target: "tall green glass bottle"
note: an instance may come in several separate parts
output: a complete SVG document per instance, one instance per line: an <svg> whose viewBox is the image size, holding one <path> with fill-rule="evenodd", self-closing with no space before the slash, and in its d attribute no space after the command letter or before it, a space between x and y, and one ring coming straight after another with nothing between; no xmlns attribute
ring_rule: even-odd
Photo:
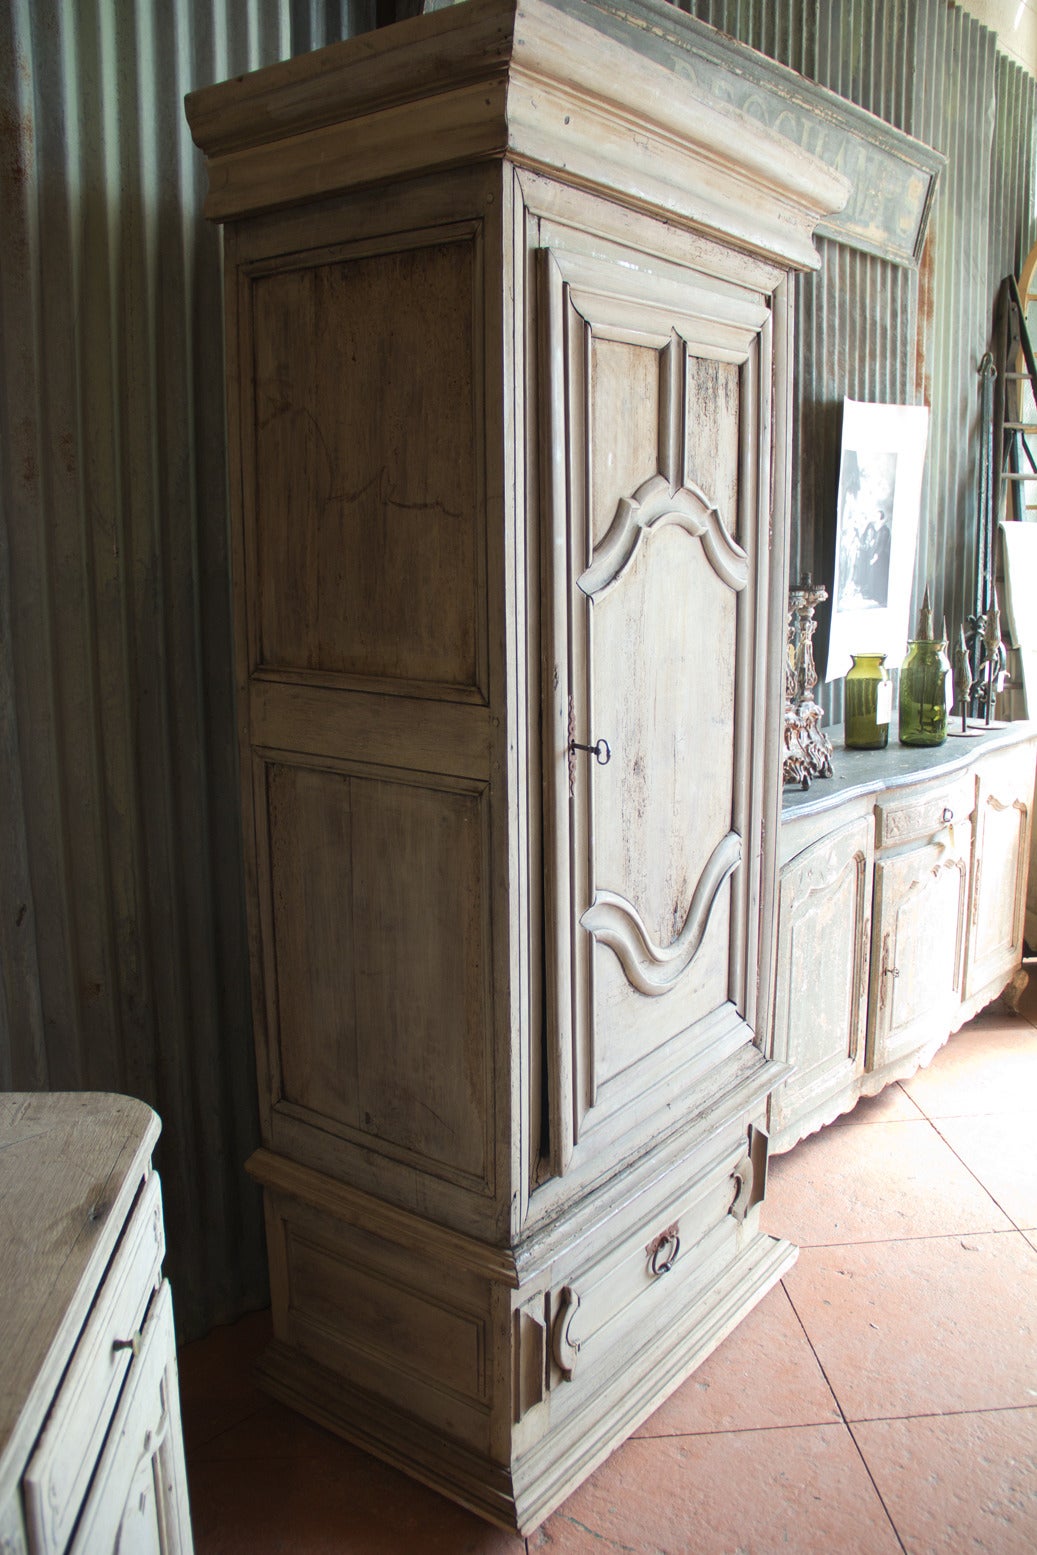
<svg viewBox="0 0 1037 1555"><path fill-rule="evenodd" d="M844 742L847 748L869 750L886 748L892 708L892 688L883 653L852 654L852 667L845 677L844 688L845 699Z"/></svg>
<svg viewBox="0 0 1037 1555"><path fill-rule="evenodd" d="M943 743L947 735L947 680L951 667L945 651L946 644L929 638L911 641L900 671L899 700L899 741L905 746L935 746Z"/></svg>

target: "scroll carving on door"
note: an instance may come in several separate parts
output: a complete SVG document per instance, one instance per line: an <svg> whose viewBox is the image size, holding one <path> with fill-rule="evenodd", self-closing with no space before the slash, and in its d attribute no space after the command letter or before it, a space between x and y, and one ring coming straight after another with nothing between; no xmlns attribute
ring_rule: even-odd
<svg viewBox="0 0 1037 1555"><path fill-rule="evenodd" d="M751 555L759 517L764 422L759 405L768 311L723 282L675 269L631 276L627 268L551 254L542 269L547 377L547 540L551 581L545 668L553 694L545 791L549 872L549 989L557 1041L551 1114L556 1169L562 1170L590 1109L606 1115L686 1061L690 1030L740 1003L736 975L751 879L746 866L755 588Z"/></svg>
<svg viewBox="0 0 1037 1555"><path fill-rule="evenodd" d="M731 536L716 506L694 482L674 486L675 469L668 476L658 472L642 484L632 496L621 496L611 525L594 550L590 565L577 580L578 587L592 602L618 583L642 542L665 526L674 525L692 540L700 540L713 571L731 590L743 590L748 580L747 555ZM598 941L614 951L630 984L647 997L669 992L700 950L711 913L721 888L741 859L741 838L731 830L716 844L693 890L682 927L666 946L655 943L636 906L619 893L608 889L596 889L592 905L580 918L581 925ZM680 449L683 431L678 424L661 426L661 445ZM679 396L660 395L668 424L673 419ZM662 370L671 374L678 347L676 341L664 352Z"/></svg>

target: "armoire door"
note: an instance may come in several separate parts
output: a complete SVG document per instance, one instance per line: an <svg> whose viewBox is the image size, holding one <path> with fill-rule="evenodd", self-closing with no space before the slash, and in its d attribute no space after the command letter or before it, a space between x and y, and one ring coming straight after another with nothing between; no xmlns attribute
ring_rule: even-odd
<svg viewBox="0 0 1037 1555"><path fill-rule="evenodd" d="M771 317L768 299L723 278L596 244L593 255L558 244L540 252L548 467L545 546L550 572L545 628L548 1061L551 1167L563 1171L584 1134L598 1125L650 1131L679 1108L682 1094L754 1037L747 995L753 977L762 803L759 686L765 675L757 653L767 559L757 541L768 533Z"/></svg>

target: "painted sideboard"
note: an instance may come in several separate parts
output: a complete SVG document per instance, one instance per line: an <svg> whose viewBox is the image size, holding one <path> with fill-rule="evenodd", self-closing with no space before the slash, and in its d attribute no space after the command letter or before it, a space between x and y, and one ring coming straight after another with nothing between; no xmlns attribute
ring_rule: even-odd
<svg viewBox="0 0 1037 1555"><path fill-rule="evenodd" d="M181 1430L171 1298L162 1270L164 1239L160 1185L150 1161L160 1122L147 1105L126 1097L85 1092L0 1095L0 1552L4 1555L107 1555L131 1549L190 1555L192 1542Z"/></svg>
<svg viewBox="0 0 1037 1555"><path fill-rule="evenodd" d="M842 749L840 729L833 731L835 777L804 790L786 789L783 806L772 1056L795 1069L774 1091L769 1102L770 1149L779 1151L931 1060L947 1037L1003 992L1010 1000L1020 985L1037 749L1037 723L1015 723L967 737L951 735L944 745L927 751L897 745L895 728L887 751L855 752Z"/></svg>

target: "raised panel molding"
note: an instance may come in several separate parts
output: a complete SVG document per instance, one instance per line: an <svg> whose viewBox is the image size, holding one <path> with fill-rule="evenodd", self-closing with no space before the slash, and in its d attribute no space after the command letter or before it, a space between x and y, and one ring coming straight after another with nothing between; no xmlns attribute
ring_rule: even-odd
<svg viewBox="0 0 1037 1555"><path fill-rule="evenodd" d="M379 245L366 241L263 261L247 269L246 349L254 362L254 401L248 435L254 466L246 472L257 517L250 562L255 575L254 667L268 674L282 672L329 684L404 693L426 685L434 694L486 701L484 475L475 419L482 373L481 285L483 237L479 222L399 233ZM408 430L417 417L430 434L419 453ZM301 358L295 343L309 329L314 346Z"/></svg>
<svg viewBox="0 0 1037 1555"><path fill-rule="evenodd" d="M748 581L748 558L729 533L716 507L697 486L683 486L675 490L664 475L657 474L642 484L632 496L621 498L613 521L604 539L595 549L591 565L577 580L578 587L589 597L598 597L617 582L645 535L660 527L673 524L693 538L701 538L704 549L717 575L733 590L743 589Z"/></svg>
<svg viewBox="0 0 1037 1555"><path fill-rule="evenodd" d="M613 754L607 769L574 761L572 793L547 793L553 888L570 896L573 920L590 940L570 939L554 1000L556 1030L573 1054L548 1076L555 1169L567 1169L590 1114L622 1107L635 1093L637 1068L685 1034L744 988L731 947L742 945L757 849L746 843L748 777L733 772L736 747L746 765L759 758L750 745L737 747L752 693L758 574L748 549L763 522L757 506L767 495L744 451L764 427L758 396L768 390L758 371L762 351L769 350L770 310L760 299L668 262L637 263L631 253L581 242L570 229L562 247L539 255L552 446L548 507L552 556L564 532L570 572L556 571L551 614L554 727L581 746L605 737ZM704 559L693 571L665 538L674 534ZM702 684L687 672L701 646L714 670ZM635 1002L665 995L666 1017L651 1016ZM730 331L721 347L703 344L714 320ZM615 957L633 1006L626 999L601 956ZM630 876L629 856L635 847L643 861ZM620 830L631 841L621 850L614 844ZM694 616L681 608L684 599L697 601Z"/></svg>
<svg viewBox="0 0 1037 1555"><path fill-rule="evenodd" d="M977 804L972 897L966 956L966 993L971 996L987 985L1001 967L1022 955L1032 822L1028 766L1010 752L980 780Z"/></svg>
<svg viewBox="0 0 1037 1555"><path fill-rule="evenodd" d="M487 788L482 784L332 764L315 765L284 756L257 764L257 811L264 821L260 897L269 970L268 1023L278 1080L274 1111L481 1194L493 1192L492 1072L481 1035L492 1022L487 913ZM389 843L408 851L409 867L397 877L387 877L382 860Z"/></svg>
<svg viewBox="0 0 1037 1555"><path fill-rule="evenodd" d="M635 907L618 894L604 890L596 891L592 906L581 916L580 923L596 940L610 947L618 957L628 980L641 994L654 997L669 992L688 969L701 947L713 908L722 886L741 861L742 851L741 839L734 833L728 833L714 851L695 888L684 924L678 937L665 947L656 946Z"/></svg>

